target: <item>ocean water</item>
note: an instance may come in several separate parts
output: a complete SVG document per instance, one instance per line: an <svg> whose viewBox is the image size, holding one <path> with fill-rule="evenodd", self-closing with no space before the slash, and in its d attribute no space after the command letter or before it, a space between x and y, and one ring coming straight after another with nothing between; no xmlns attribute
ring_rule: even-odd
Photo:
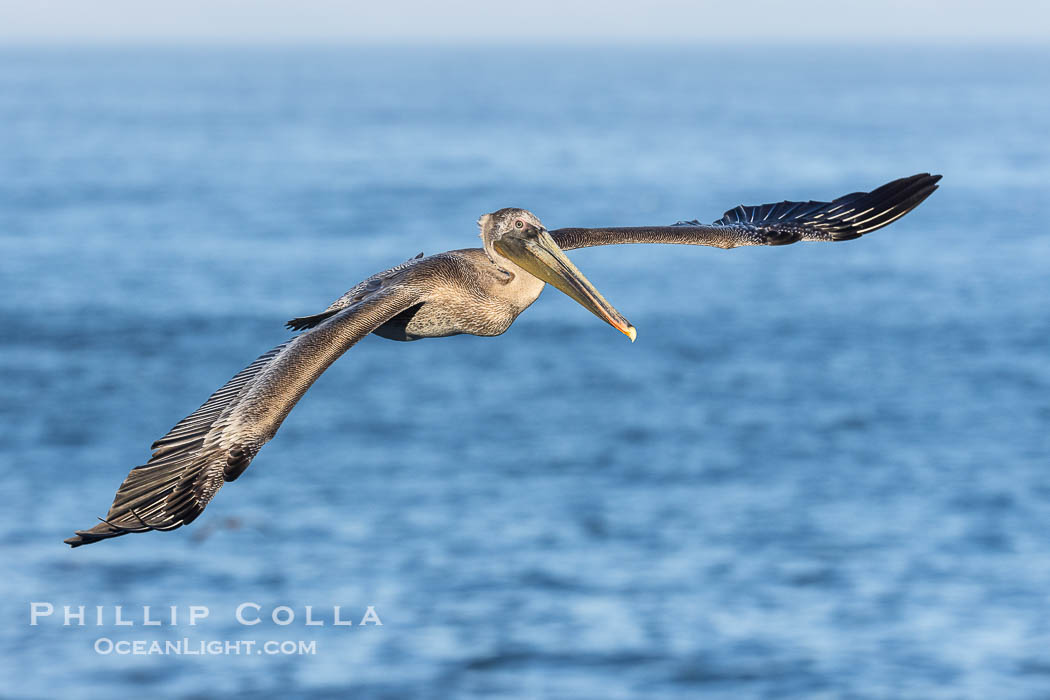
<svg viewBox="0 0 1050 700"><path fill-rule="evenodd" d="M1 696L22 698L120 696L638 698L1031 698L1050 695L1050 232L1050 51L1035 48L726 46L707 49L391 48L2 49L0 58L0 419ZM639 330L635 345L554 290L547 290L504 336L399 343L368 337L320 378L240 481L226 486L193 526L69 550L61 540L103 515L128 469L147 460L151 443L257 355L286 338L285 319L317 312L361 279L414 255L476 245L476 217L505 205L529 208L550 227L712 220L734 205L837 196L920 171L943 173L942 189L902 221L855 242L766 248L616 247L571 252L572 259ZM306 654L125 654L103 642L304 641ZM83 606L86 624L62 624L62 606ZM30 625L32 603L50 603L56 612ZM269 614L291 607L295 622L275 625ZM189 626L190 605L208 607L209 616ZM144 625L143 605L165 624ZM382 625L360 623L370 605Z"/></svg>

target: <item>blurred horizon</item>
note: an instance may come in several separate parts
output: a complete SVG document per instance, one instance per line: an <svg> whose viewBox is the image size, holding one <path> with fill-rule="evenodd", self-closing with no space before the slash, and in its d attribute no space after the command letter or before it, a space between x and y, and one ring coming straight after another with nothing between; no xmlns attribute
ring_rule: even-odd
<svg viewBox="0 0 1050 700"><path fill-rule="evenodd" d="M244 37L96 37L44 36L19 38L0 36L0 50L11 48L55 48L86 49L111 47L147 50L151 48L244 48L309 50L313 49L396 48L415 47L421 49L459 48L465 50L501 48L501 41L475 40L465 44L462 37ZM973 37L951 36L929 38L912 36L891 37L877 36L858 38L827 38L822 40L821 49L836 51L857 47L862 48L899 47L936 49L995 48L1007 50L1050 49L1050 32L1045 36L1014 37L1004 36ZM575 38L554 36L529 40L529 45L547 48L570 49L574 48L612 50L620 47L628 49L687 49L701 52L720 49L747 50L737 39L722 37L704 37L701 43L686 37L665 38L655 37L597 37ZM763 38L761 47L755 46L755 51L781 47L803 49L805 54L812 54L814 49L810 37L780 37ZM518 49L521 45L510 42L510 48Z"/></svg>
<svg viewBox="0 0 1050 700"><path fill-rule="evenodd" d="M885 39L1046 42L1050 37L1050 6L1019 0L1005 0L992 4L976 0L959 0L947 12L944 3L895 0L867 5L815 0L782 3L771 0L744 0L732 3L655 0L643 4L619 0L603 3L599 12L591 3L560 0L535 0L527 4L503 4L472 0L438 3L413 0L347 5L337 0L255 0L191 0L161 6L129 0L102 0L88 4L67 0L53 0L30 4L0 0L0 41L101 41L129 39L133 42L202 40L240 43L262 41L391 41L529 44L562 41L587 44L598 41L635 42L764 42L784 38L818 47L828 42L850 42Z"/></svg>
<svg viewBox="0 0 1050 700"><path fill-rule="evenodd" d="M339 50L405 48L424 50L456 50L471 51L501 48L500 42L473 41L465 44L460 37L429 37L424 39L408 37L352 37L290 38L264 37L239 39L235 37L147 37L142 39L127 37L32 37L24 39L0 37L0 51L28 49L61 49L80 50L107 49L160 50L169 49L206 50L228 48L232 50ZM924 49L934 50L989 49L1008 51L1044 51L1050 48L1050 35L1043 37L942 37L931 39L916 37L870 37L859 39L823 39L821 49L835 52L852 49L866 50L883 48ZM591 51L628 50L655 50L705 52L722 49L739 51L746 48L730 38L708 37L701 44L686 38L665 39L648 37L631 38L611 37L594 37L583 39L552 37L531 41L529 45L547 49ZM774 37L763 40L761 50L781 48L800 49L802 54L809 55L814 51L809 38Z"/></svg>

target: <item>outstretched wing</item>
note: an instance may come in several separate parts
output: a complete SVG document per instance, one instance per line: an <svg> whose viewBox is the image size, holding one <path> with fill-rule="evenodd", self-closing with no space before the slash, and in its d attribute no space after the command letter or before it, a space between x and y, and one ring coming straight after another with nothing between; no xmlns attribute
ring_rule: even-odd
<svg viewBox="0 0 1050 700"><path fill-rule="evenodd" d="M320 374L355 343L394 316L418 302L421 292L409 279L393 287L381 289L349 305L307 331L265 353L218 390L198 410L181 421L152 446L153 455L147 464L133 468L118 490L106 518L89 530L79 531L65 542L74 547L129 533L174 529L194 521L222 485L237 478L245 470L262 446L272 438L288 413Z"/></svg>
<svg viewBox="0 0 1050 700"><path fill-rule="evenodd" d="M707 245L723 248L753 245L783 245L803 241L840 241L853 239L887 225L911 211L935 191L941 176L922 173L888 183L870 192L858 192L842 196L831 202L784 202L754 206L740 206L726 212L722 218L712 224L702 224L697 221L679 222L671 226L602 228L566 228L550 231L551 235L560 247L565 250L592 246L634 243L657 243Z"/></svg>

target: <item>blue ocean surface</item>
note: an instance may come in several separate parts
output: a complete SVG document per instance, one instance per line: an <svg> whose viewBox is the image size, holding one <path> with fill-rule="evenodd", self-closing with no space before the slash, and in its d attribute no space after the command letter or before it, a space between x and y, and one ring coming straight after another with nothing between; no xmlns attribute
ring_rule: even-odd
<svg viewBox="0 0 1050 700"><path fill-rule="evenodd" d="M11 697L476 698L1038 698L1050 693L1050 49L963 46L726 46L707 48L107 48L0 49L0 543L0 695ZM477 216L508 205L529 208L549 227L709 222L737 204L831 198L925 170L945 175L939 192L891 227L849 243L735 249L639 245L572 251L572 260L639 330L634 344L550 288L504 336L397 343L369 336L320 378L240 480L225 487L191 527L70 549L61 541L104 514L127 470L148 460L150 444L260 353L286 339L285 320L319 311L361 279L415 255L477 245ZM305 653L121 653L114 645L248 640L305 642ZM63 606L85 607L84 625L63 623ZM291 625L272 622L281 605L292 609ZM208 617L188 625L191 606L207 607ZM382 625L360 623L370 607Z"/></svg>

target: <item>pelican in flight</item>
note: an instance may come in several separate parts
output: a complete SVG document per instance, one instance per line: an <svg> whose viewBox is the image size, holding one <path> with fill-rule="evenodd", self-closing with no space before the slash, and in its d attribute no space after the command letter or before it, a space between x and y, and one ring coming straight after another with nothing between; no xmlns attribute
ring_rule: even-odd
<svg viewBox="0 0 1050 700"><path fill-rule="evenodd" d="M872 191L852 193L829 202L792 202L736 207L712 224L687 221L668 226L547 229L529 210L506 208L480 217L482 247L450 251L426 257L421 255L362 281L320 313L289 320L288 328L303 332L260 356L152 445L152 456L146 464L133 468L119 488L106 517L91 529L78 531L64 542L74 547L130 533L173 530L196 519L223 484L237 480L309 387L338 358L370 332L398 342L455 335L499 336L537 299L546 283L552 285L634 341L637 330L595 288L562 251L611 244L646 243L705 245L728 249L740 246L793 244L798 241L848 241L885 226L913 210L935 190L940 176L923 173L891 182Z"/></svg>

